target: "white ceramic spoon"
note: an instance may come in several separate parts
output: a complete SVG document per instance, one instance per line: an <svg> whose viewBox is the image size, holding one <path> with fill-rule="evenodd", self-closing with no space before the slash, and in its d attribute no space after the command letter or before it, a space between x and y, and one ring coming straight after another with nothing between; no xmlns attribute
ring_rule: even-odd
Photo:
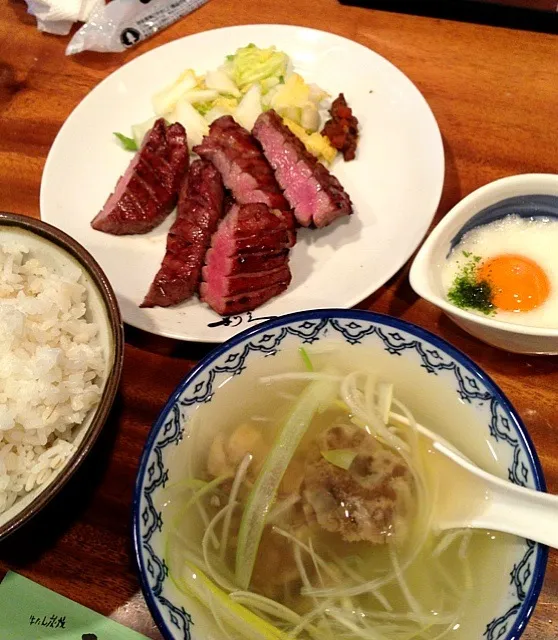
<svg viewBox="0 0 558 640"><path fill-rule="evenodd" d="M440 530L469 528L493 530L512 534L558 548L558 496L522 487L497 477L478 468L461 453L445 440L422 425L417 424L419 433L431 441L433 449L442 455L432 456L436 467L432 472L442 478L435 507L434 526ZM390 411L390 423L408 426L410 422L406 418Z"/></svg>

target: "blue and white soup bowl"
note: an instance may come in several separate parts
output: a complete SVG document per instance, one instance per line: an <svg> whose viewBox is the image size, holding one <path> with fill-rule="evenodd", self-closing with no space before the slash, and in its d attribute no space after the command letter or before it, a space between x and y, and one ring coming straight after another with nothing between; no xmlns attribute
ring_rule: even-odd
<svg viewBox="0 0 558 640"><path fill-rule="evenodd" d="M213 351L188 374L172 395L151 430L143 453L136 483L134 502L134 541L142 588L150 610L164 637L169 640L221 640L222 636L199 604L179 591L171 579L165 559L166 527L162 506L165 499L165 488L180 480L184 462L184 449L192 416L200 406L210 410L221 392L216 390L234 376L245 376L255 366L259 374L284 370L284 359L292 356L302 346L309 350L327 349L332 342L342 345L340 351L350 364L365 355L382 374L394 382L397 396L410 407L418 421L448 437L443 427L450 421L456 427L449 438L454 445L490 471L517 484L545 491L545 483L537 455L521 420L500 389L466 356L435 335L399 319L364 311L320 310L291 314L261 324L241 333ZM533 610L542 585L548 552L543 546L509 536L504 539L506 555L478 570L483 571L482 582L488 590L474 606L479 618L467 640L511 640L520 637Z"/></svg>

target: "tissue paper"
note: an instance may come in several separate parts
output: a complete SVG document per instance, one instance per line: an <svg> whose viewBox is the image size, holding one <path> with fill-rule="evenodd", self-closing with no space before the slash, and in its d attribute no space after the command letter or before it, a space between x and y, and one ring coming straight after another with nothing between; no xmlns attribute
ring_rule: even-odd
<svg viewBox="0 0 558 640"><path fill-rule="evenodd" d="M58 35L67 35L75 21L86 22L95 10L104 6L104 0L26 0L28 7L28 12L36 17L38 27L41 31Z"/></svg>

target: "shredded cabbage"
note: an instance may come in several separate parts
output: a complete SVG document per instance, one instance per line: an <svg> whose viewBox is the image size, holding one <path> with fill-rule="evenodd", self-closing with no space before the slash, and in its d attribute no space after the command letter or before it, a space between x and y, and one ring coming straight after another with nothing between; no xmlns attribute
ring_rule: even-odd
<svg viewBox="0 0 558 640"><path fill-rule="evenodd" d="M270 109L276 110L294 135L302 141L309 153L325 164L330 164L337 155L337 151L319 131L322 121L321 111L329 94L315 84L306 82L301 75L292 71L292 64L287 55L275 47L261 48L252 43L227 56L220 68L207 71L204 75L198 75L191 69L187 69L171 84L161 89L152 98L153 111L157 115L132 127L133 138L138 147L157 117L164 117L170 123L179 122L187 128L190 149L201 141L212 121L229 114L246 129L251 130L257 117L263 112Z"/></svg>
<svg viewBox="0 0 558 640"><path fill-rule="evenodd" d="M240 90L244 92L252 85L271 78L279 79L285 76L287 70L288 58L286 54L277 50L274 46L265 49L261 49L250 43L248 46L238 49L229 61L232 78Z"/></svg>
<svg viewBox="0 0 558 640"><path fill-rule="evenodd" d="M259 85L253 84L245 94L234 113L234 117L237 122L249 131L251 131L258 116L262 113L261 98L261 91Z"/></svg>
<svg viewBox="0 0 558 640"><path fill-rule="evenodd" d="M198 81L194 73L191 69L187 69L181 74L173 84L163 89L153 96L152 102L154 111L157 116L163 116L171 112L179 101L187 91L190 91L197 86Z"/></svg>

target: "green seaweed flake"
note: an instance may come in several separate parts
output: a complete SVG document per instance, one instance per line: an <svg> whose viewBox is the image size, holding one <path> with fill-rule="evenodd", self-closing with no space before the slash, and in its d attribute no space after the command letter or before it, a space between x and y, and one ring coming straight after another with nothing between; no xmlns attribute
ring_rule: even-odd
<svg viewBox="0 0 558 640"><path fill-rule="evenodd" d="M447 295L448 300L458 307L465 309L473 309L481 312L486 315L492 315L497 311L492 301L493 297L493 291L490 282L486 280L478 280L478 269L481 258L480 256L474 256L469 252L464 251L463 255L469 261L461 267L450 288Z"/></svg>

